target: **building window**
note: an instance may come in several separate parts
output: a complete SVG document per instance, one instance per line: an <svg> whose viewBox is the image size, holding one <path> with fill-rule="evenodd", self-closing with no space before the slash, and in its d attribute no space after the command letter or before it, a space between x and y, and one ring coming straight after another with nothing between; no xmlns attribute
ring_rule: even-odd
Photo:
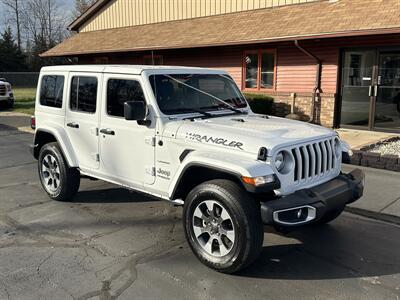
<svg viewBox="0 0 400 300"><path fill-rule="evenodd" d="M64 83L64 76L51 75L47 75L42 78L41 82L40 97L40 105L47 106L57 108L61 108L62 106L63 95Z"/></svg>
<svg viewBox="0 0 400 300"><path fill-rule="evenodd" d="M249 90L271 90L275 88L276 66L276 50L255 50L253 51L246 51L244 55L243 78L243 88Z"/></svg>
<svg viewBox="0 0 400 300"><path fill-rule="evenodd" d="M161 55L148 55L144 56L144 65L163 65L163 56Z"/></svg>
<svg viewBox="0 0 400 300"><path fill-rule="evenodd" d="M90 113L96 113L97 91L97 87L98 83L96 77L74 76L71 83L70 102L70 109L73 111L85 112Z"/></svg>
<svg viewBox="0 0 400 300"><path fill-rule="evenodd" d="M130 101L138 101L145 102L145 99L143 91L139 82L134 80L110 79L107 85L107 111L108 115L113 116L120 117L124 117L124 103Z"/></svg>

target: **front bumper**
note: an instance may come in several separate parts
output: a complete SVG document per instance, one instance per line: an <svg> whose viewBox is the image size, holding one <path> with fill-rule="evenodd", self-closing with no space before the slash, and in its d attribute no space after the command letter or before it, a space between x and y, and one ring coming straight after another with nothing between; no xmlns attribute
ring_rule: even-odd
<svg viewBox="0 0 400 300"><path fill-rule="evenodd" d="M283 226L294 227L303 225L317 221L328 213L341 208L357 200L362 197L364 189L364 183L365 175L361 170L357 169L348 174L342 174L330 181L312 188L300 190L290 195L277 199L261 203L261 216L264 224L273 224Z"/></svg>
<svg viewBox="0 0 400 300"><path fill-rule="evenodd" d="M14 100L13 94L12 93L8 93L10 94L2 95L0 97L0 102L8 102Z"/></svg>

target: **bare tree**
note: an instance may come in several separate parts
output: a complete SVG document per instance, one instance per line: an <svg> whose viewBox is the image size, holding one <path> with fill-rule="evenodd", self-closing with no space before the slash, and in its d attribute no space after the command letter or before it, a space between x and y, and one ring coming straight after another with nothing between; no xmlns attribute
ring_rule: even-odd
<svg viewBox="0 0 400 300"><path fill-rule="evenodd" d="M39 40L45 41L50 48L65 38L66 34L66 29L68 21L68 16L62 9L58 0L26 0L24 11L25 11L24 18L24 26L28 36L28 40L35 41Z"/></svg>
<svg viewBox="0 0 400 300"><path fill-rule="evenodd" d="M96 0L75 0L75 5L74 18L77 18L85 12L95 1Z"/></svg>
<svg viewBox="0 0 400 300"><path fill-rule="evenodd" d="M11 12L13 16L12 17L12 21L15 21L15 27L17 34L17 40L18 50L21 51L21 9L20 0L0 0Z"/></svg>

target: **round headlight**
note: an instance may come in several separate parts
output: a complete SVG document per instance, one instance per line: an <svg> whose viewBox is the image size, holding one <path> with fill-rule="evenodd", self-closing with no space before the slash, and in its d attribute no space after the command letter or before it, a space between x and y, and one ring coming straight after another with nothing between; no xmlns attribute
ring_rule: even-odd
<svg viewBox="0 0 400 300"><path fill-rule="evenodd" d="M280 152L276 155L275 160L275 166L278 171L280 171L284 168L285 164L285 156L283 152Z"/></svg>

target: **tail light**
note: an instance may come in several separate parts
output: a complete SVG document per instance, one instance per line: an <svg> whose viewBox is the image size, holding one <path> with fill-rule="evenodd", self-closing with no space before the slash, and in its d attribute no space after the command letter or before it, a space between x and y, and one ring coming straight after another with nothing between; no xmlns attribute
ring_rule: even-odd
<svg viewBox="0 0 400 300"><path fill-rule="evenodd" d="M36 121L35 116L31 116L31 127L34 131L36 127Z"/></svg>

